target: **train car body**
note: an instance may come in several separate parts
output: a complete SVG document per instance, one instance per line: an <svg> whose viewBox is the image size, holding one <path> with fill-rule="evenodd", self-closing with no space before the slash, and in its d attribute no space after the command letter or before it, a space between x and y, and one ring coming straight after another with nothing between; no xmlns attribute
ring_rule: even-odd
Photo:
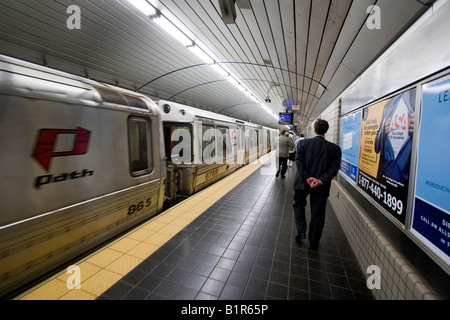
<svg viewBox="0 0 450 320"><path fill-rule="evenodd" d="M165 149L165 154L167 162L167 198L174 203L180 197L187 197L199 191L217 181L241 167L254 161L271 150L272 146L270 137L273 130L218 114L169 101L160 100L158 104L162 117L164 131Z"/></svg>
<svg viewBox="0 0 450 320"><path fill-rule="evenodd" d="M201 190L232 172L245 163L245 129L237 124L233 119L210 112L168 101L158 101L162 117L165 145L165 154L167 162L167 196L173 203L178 197L185 198Z"/></svg>
<svg viewBox="0 0 450 320"><path fill-rule="evenodd" d="M7 57L0 56L0 224L0 297L5 295L100 244L123 231L161 211L164 199L165 166L161 151L163 147L161 120L157 105L145 96Z"/></svg>
<svg viewBox="0 0 450 320"><path fill-rule="evenodd" d="M159 101L158 105L144 95L0 55L0 297L7 298L20 290L86 254L116 236L159 213L166 207L199 191L272 150L278 131L203 110L167 101Z"/></svg>

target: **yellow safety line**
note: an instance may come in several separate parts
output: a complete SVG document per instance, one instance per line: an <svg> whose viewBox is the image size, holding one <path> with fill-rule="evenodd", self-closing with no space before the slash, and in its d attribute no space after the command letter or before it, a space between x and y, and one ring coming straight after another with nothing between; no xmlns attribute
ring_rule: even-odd
<svg viewBox="0 0 450 320"><path fill-rule="evenodd" d="M232 174L222 179L211 186L196 194L179 204L169 209L113 242L102 248L75 264L76 268L69 273L63 271L15 298L22 300L94 300L122 278L206 210L259 168L273 156L274 151L260 158L256 162L241 168ZM79 282L79 289L73 286Z"/></svg>

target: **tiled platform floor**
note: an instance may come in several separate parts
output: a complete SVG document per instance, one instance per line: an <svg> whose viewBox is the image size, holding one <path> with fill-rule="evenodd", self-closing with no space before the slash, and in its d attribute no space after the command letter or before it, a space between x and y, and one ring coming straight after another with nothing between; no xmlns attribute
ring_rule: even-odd
<svg viewBox="0 0 450 320"><path fill-rule="evenodd" d="M371 293L366 286L366 279L360 269L339 223L330 205L328 205L325 229L318 251L310 251L306 241L300 245L295 242L296 231L294 226L292 205L293 193L292 188L296 167L290 167L286 179L275 178L275 174L263 175L260 168L224 196L101 295L98 299L169 300L215 300L220 299L231 300L294 299L342 299L347 300L374 299Z"/></svg>

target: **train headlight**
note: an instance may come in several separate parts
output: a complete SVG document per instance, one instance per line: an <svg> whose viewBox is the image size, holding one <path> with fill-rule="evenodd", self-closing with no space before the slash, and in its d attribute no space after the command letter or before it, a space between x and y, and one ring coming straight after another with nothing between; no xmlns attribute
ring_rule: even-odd
<svg viewBox="0 0 450 320"><path fill-rule="evenodd" d="M163 107L163 111L167 114L169 113L171 109L170 105L166 104L164 104Z"/></svg>

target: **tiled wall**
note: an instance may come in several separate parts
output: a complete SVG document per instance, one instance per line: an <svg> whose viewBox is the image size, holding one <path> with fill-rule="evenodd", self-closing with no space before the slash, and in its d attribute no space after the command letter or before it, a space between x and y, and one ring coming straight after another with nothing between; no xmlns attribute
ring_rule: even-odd
<svg viewBox="0 0 450 320"><path fill-rule="evenodd" d="M332 188L329 200L346 234L358 260L363 273L370 277L373 273L367 273L367 268L372 265L380 267L381 284L379 289L373 289L373 293L376 299L383 300L418 300L439 299L439 298L415 269L387 239L383 233L363 210L340 185L337 181L333 181Z"/></svg>

